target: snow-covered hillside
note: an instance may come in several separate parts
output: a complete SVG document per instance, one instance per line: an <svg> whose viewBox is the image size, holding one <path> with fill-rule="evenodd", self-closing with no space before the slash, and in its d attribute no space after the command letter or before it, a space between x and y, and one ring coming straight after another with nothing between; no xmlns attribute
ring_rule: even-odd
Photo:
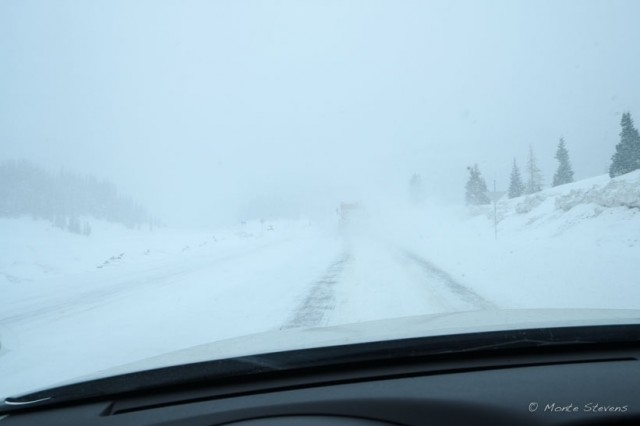
<svg viewBox="0 0 640 426"><path fill-rule="evenodd" d="M325 238L306 221L255 222L213 232L176 230L135 231L94 222L92 234L88 237L60 231L46 222L27 219L13 219L1 221L0 262L0 371L0 395L24 391L79 375L177 349L235 336L274 329L285 323L300 299L305 297L306 285L322 274L339 249L340 242L333 236ZM300 256L305 262L295 262Z"/></svg>
<svg viewBox="0 0 640 426"><path fill-rule="evenodd" d="M544 190L536 194L512 199L503 198L497 205L498 216L497 237L494 233L494 206L485 206L473 209L461 208L442 209L432 205L414 212L407 218L407 224L395 237L410 243L415 250L420 252L461 281L483 293L503 307L534 308L544 307L609 308L637 308L640 300L640 284L638 264L640 260L640 170L612 179L605 175Z"/></svg>
<svg viewBox="0 0 640 426"><path fill-rule="evenodd" d="M168 261L214 251L224 251L239 247L243 248L257 242L265 243L298 234L301 229L308 229L308 222L274 221L261 223L250 222L234 227L214 230L198 229L157 228L152 231L144 227L140 230L129 229L121 225L87 218L81 220L91 224L92 232L89 236L71 233L57 227L47 220L15 219L0 218L0 285L11 283L27 288L32 283L47 279L100 270L113 270L129 265L140 266L160 261Z"/></svg>

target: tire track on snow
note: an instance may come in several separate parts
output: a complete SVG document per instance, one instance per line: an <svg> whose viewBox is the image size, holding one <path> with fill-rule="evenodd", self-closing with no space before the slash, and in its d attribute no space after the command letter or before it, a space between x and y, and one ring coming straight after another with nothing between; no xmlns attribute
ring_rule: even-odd
<svg viewBox="0 0 640 426"><path fill-rule="evenodd" d="M427 260L405 249L400 249L404 256L416 264L428 275L436 279L444 285L446 289L456 296L456 297L477 309L487 310L490 309L498 309L497 305L483 297L463 284L459 283L450 275Z"/></svg>
<svg viewBox="0 0 640 426"><path fill-rule="evenodd" d="M285 324L281 329L302 328L313 327L323 325L327 319L327 314L334 310L336 304L335 287L351 257L348 253L343 255L336 261L329 266L323 276L312 284L311 290L289 320Z"/></svg>

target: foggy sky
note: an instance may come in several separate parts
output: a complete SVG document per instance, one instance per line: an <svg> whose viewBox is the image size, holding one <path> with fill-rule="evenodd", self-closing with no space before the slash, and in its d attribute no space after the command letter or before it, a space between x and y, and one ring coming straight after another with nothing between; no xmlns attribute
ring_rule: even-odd
<svg viewBox="0 0 640 426"><path fill-rule="evenodd" d="M548 185L556 165L553 157L559 137L564 136L578 179L605 173L618 138L620 114L629 110L640 125L640 2L634 1L326 1L85 1L3 0L0 5L0 161L22 157L54 170L64 168L107 178L169 222L200 224L236 220L238 208L257 199L279 199L283 209L373 198L396 202L407 195L410 175L420 172L432 198L462 202L467 165L477 162L489 183L494 179L506 190L513 156L524 166L529 145L533 146Z"/></svg>

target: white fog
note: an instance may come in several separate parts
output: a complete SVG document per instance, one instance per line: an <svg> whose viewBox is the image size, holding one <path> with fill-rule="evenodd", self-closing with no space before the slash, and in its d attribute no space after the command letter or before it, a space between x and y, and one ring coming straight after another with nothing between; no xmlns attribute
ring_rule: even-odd
<svg viewBox="0 0 640 426"><path fill-rule="evenodd" d="M570 147L577 179L605 173L619 130L620 114L638 110L638 61L634 58L635 2L545 2L529 3L507 2L255 2L75 2L37 3L10 1L0 5L0 49L5 65L0 71L0 159L27 159L56 172L61 168L110 180L169 223L208 225L237 220L235 207L255 197L282 198L293 210L316 211L318 198L332 205L343 199L355 200L371 194L402 199L412 173L421 173L431 197L461 203L468 164L478 163L486 178L505 190L513 157L523 163L532 144L549 185L555 165L553 153L561 135Z"/></svg>

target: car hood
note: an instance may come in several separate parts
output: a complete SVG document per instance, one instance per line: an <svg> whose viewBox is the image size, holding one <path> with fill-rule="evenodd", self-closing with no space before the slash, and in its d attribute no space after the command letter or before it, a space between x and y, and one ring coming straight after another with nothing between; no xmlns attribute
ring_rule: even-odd
<svg viewBox="0 0 640 426"><path fill-rule="evenodd" d="M640 310L566 309L536 309L532 310L485 310L415 316L314 328L277 330L238 337L195 346L107 369L72 381L75 382L177 365L293 350L412 338L463 334L467 333L546 328L580 326L640 324Z"/></svg>

